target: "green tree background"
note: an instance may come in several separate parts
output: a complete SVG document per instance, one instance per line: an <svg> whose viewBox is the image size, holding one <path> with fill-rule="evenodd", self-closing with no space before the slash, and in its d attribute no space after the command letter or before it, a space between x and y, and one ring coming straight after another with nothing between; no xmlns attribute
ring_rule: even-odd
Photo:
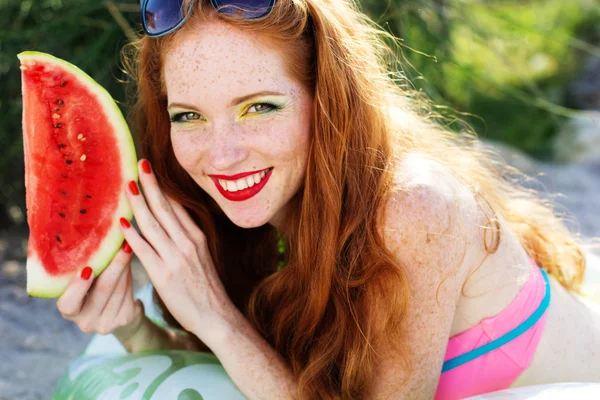
<svg viewBox="0 0 600 400"><path fill-rule="evenodd" d="M401 72L413 86L433 99L442 115L459 118L470 125L481 137L505 142L540 159L552 159L552 140L567 118L578 112L568 105L567 86L580 74L587 58L600 56L600 1L591 0L363 0L360 5L371 18L400 39ZM19 63L16 55L25 49L47 52L79 66L110 92L126 114L124 78L119 61L119 49L140 32L139 2L132 0L95 1L85 0L0 0L0 149L0 228L24 223L25 199L21 119L22 107Z"/></svg>

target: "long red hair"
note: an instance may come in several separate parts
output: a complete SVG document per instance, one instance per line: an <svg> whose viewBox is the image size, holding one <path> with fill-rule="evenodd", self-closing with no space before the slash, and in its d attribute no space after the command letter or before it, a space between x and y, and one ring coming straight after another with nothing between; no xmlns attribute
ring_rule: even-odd
<svg viewBox="0 0 600 400"><path fill-rule="evenodd" d="M551 208L531 191L526 191L501 177L517 173L475 147L474 133L453 134L432 119L418 114L423 105L407 87L400 86L389 69L391 51L384 40L392 38L373 24L350 0L278 0L270 15L259 21L233 20L214 12L209 2L201 0L181 30L158 39L143 37L125 47L123 55L127 72L135 78L136 90L130 118L143 157L149 158L162 190L184 205L206 236L215 265L232 301L287 361L297 377L300 398L362 398L372 380L378 355L372 345L382 339L393 343L409 369L411 360L399 328L408 307L408 292L404 268L385 247L382 234L382 212L391 193L399 188L394 178L396 162L409 152L425 153L448 167L504 218L528 252L566 287L576 291L582 279L585 261L577 244ZM170 141L166 91L162 71L164 57L182 32L214 18L250 32L283 52L290 72L298 81L304 83L314 96L312 138L304 184L291 201L283 233L268 225L247 230L233 225L207 193L203 192L176 161ZM279 270L279 239L285 240L285 268ZM179 327L158 298L167 322Z"/></svg>

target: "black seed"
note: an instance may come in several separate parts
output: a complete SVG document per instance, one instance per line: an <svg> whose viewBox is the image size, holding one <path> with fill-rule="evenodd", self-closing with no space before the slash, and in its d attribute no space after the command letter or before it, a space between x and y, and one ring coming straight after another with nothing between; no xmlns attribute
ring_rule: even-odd
<svg viewBox="0 0 600 400"><path fill-rule="evenodd" d="M65 218L65 214L61 212L61 213L58 214L60 217Z"/></svg>
<svg viewBox="0 0 600 400"><path fill-rule="evenodd" d="M58 148L61 149L66 147L66 145L61 143L61 144L58 145Z"/></svg>
<svg viewBox="0 0 600 400"><path fill-rule="evenodd" d="M60 98L57 102L59 106L62 106L60 107L64 106L64 101L61 99Z"/></svg>
<svg viewBox="0 0 600 400"><path fill-rule="evenodd" d="M66 160L67 165L68 164L72 164L72 160Z"/></svg>
<svg viewBox="0 0 600 400"><path fill-rule="evenodd" d="M62 123L58 123L53 126L56 128L61 128L62 127Z"/></svg>
<svg viewBox="0 0 600 400"><path fill-rule="evenodd" d="M80 209L80 213L83 214L87 213L86 212L86 210L84 209Z"/></svg>
<svg viewBox="0 0 600 400"><path fill-rule="evenodd" d="M59 235L55 235L57 236L55 237L58 242L62 242L60 236Z"/></svg>
<svg viewBox="0 0 600 400"><path fill-rule="evenodd" d="M61 195L65 195L66 197L67 193L65 191L61 191ZM66 177L66 176L67 175L63 176Z"/></svg>
<svg viewBox="0 0 600 400"><path fill-rule="evenodd" d="M64 173L62 173L61 176L62 178L66 178L68 176Z"/></svg>
<svg viewBox="0 0 600 400"><path fill-rule="evenodd" d="M92 196L88 194L87 194L86 193L86 198L90 198L91 200Z"/></svg>
<svg viewBox="0 0 600 400"><path fill-rule="evenodd" d="M67 82L65 81L64 81L59 85L62 87L66 86Z"/></svg>

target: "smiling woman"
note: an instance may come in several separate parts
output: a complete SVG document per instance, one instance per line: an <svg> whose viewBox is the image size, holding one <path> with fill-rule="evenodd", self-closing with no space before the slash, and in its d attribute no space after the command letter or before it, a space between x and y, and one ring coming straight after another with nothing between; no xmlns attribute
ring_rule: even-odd
<svg viewBox="0 0 600 400"><path fill-rule="evenodd" d="M456 399L513 386L561 381L600 381L600 362L589 349L600 349L600 311L577 297L586 262L575 237L566 229L549 204L510 180L518 173L479 149L474 134L455 135L419 109L427 105L392 78L385 37L349 0L278 0L273 3L239 0L222 2L143 0L143 13L172 16L145 26L148 35L129 46L128 67L138 86L131 120L146 159L139 163L143 196L134 184L127 192L140 232L124 223L122 232L152 279L156 301L169 325L187 332L184 336L153 324L140 312L115 334L129 352L179 348L212 351L241 392L248 398L359 398ZM285 242L284 268L279 268L278 241ZM252 10L232 13L233 5Z"/></svg>

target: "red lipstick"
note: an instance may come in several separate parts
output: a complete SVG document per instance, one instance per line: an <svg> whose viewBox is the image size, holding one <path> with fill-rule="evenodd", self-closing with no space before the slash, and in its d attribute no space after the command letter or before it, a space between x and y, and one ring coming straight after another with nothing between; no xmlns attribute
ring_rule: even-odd
<svg viewBox="0 0 600 400"><path fill-rule="evenodd" d="M262 172L262 170L248 173L243 173L231 176L221 175L210 175L213 179L214 184L222 195L227 199L233 201L243 201L248 199L254 196L259 193L266 184L270 177L272 172L272 167L261 180L259 183L245 189L234 192L225 191L217 179L221 179L234 180L239 179L246 176L254 174L258 172Z"/></svg>

